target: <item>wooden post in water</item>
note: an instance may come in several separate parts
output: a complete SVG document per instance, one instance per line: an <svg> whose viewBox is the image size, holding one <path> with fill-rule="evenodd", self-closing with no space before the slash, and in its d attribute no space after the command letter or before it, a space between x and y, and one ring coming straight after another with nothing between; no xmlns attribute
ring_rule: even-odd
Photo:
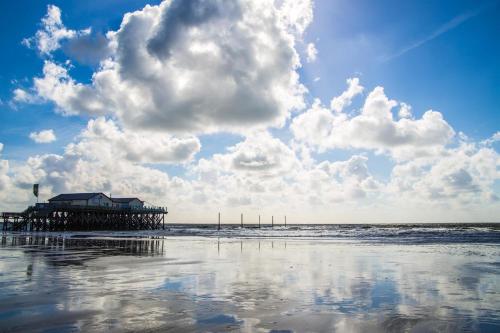
<svg viewBox="0 0 500 333"><path fill-rule="evenodd" d="M274 226L274 216L272 216L272 229Z"/></svg>
<svg viewBox="0 0 500 333"><path fill-rule="evenodd" d="M259 221L258 219L259 223L259 228L261 228L261 219L259 214Z"/></svg>
<svg viewBox="0 0 500 333"><path fill-rule="evenodd" d="M220 215L220 211L218 214L218 229L219 231L221 226Z"/></svg>
<svg viewBox="0 0 500 333"><path fill-rule="evenodd" d="M243 213L241 213L241 228L243 228Z"/></svg>
<svg viewBox="0 0 500 333"><path fill-rule="evenodd" d="M285 228L287 225L286 214L284 218L285 222Z"/></svg>

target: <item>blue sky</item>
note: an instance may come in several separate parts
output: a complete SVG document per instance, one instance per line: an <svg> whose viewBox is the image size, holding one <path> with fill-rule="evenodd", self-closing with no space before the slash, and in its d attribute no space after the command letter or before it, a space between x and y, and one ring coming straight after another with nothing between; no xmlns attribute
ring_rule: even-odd
<svg viewBox="0 0 500 333"><path fill-rule="evenodd" d="M449 122L456 128L475 138L482 139L499 129L500 117L498 98L500 91L500 35L500 6L498 1L443 1L438 3L430 1L338 1L316 1L315 6L315 18L306 34L306 39L315 41L320 54L318 61L312 64L305 64L302 78L308 85L311 96L327 100L344 89L345 79L359 73L366 86L383 85L389 93L413 105L417 115L430 108L444 112ZM67 26L74 28L84 28L90 26L103 33L108 30L118 28L124 13L142 8L146 4L159 3L154 1L85 1L20 1L2 3L1 38L10 51L0 54L1 81L0 96L3 102L11 100L13 89L18 86L13 81L28 85L33 74L40 73L42 62L36 53L21 44L22 39L33 35L49 3L63 7L63 18ZM36 123L51 121L51 107L46 105L22 108L23 117L3 104L1 130L11 133L9 128L14 127L29 132L37 129ZM479 13L452 29L394 59L382 60L425 38L458 16L481 9ZM66 119L55 116L54 122L77 128L86 124L80 119ZM84 81L89 79L90 71L85 67L80 74L74 73L75 78ZM10 140L14 143L21 139L18 131ZM23 11L21 16L7 14ZM322 79L318 82L312 82L317 77Z"/></svg>
<svg viewBox="0 0 500 333"><path fill-rule="evenodd" d="M456 17L482 7L478 1L376 1L333 1L326 3L320 2L316 3L315 20L308 33L309 38L319 38L317 47L322 55L311 67L311 73L321 77L321 84L313 85L315 94L326 98L343 89L344 79L360 72L363 82L368 86L383 85L388 93L413 105L417 114L431 108L442 111L453 126L471 136L482 138L497 130L500 122L500 111L497 104L500 91L500 47L498 31L500 31L500 9L498 2L456 27L394 59L383 61L384 57L398 52L406 47L431 35L435 31Z"/></svg>
<svg viewBox="0 0 500 333"><path fill-rule="evenodd" d="M438 111L454 133L442 146L444 157L465 142L476 145L476 153L481 149L480 143L493 137L500 128L499 96L500 90L500 1L375 1L347 0L304 2L314 10L305 30L291 33L294 43L292 48L300 57L301 67L293 69L299 76L299 82L308 90L300 96L305 104L301 107L290 106L275 114L265 115L267 120L246 118L249 122L218 124L229 118L208 118L206 129L200 129L204 122L194 123L181 134L170 127L169 116L148 120L144 110L138 115L150 125L166 119L165 127L137 128L137 117L132 124L123 110L97 114L76 110L79 115L63 116L60 111L68 107L53 96L43 96L33 85L33 78L43 76L44 60L66 68L71 79L89 87L93 85L92 75L100 72L99 58L91 64L82 63L66 51L75 36L61 41L60 47L45 54L32 45L28 48L22 40L33 37L43 27L41 20L47 13L48 4L60 8L62 25L78 34L85 28L92 27L91 36L105 38L106 32L118 30L125 14L134 11L142 11L146 4L159 5L160 1L115 1L9 1L0 3L0 31L5 51L0 54L0 143L4 144L1 157L10 163L8 174L13 184L19 183L20 172L14 168L22 166L30 157L53 153L67 160L68 143L81 143L83 132L88 126L88 122L100 116L113 121L126 138L126 131L154 131L155 135L190 136L190 143L199 139L200 147L174 163L170 158L134 161L134 165L162 171L170 180L176 176L189 182L200 177L200 159L217 164L230 152L239 153L237 145L253 136L245 129L265 130L299 156L299 146L307 147L316 166L325 161L332 163L346 161L355 156L363 156L371 177L388 188L395 167L412 163L427 171L437 166L437 160L423 163L416 157L403 157L397 147L408 144L402 142L389 146L347 142L328 137L321 140L332 142L323 148L321 142L305 139L301 141L292 124L311 107L316 98L328 109L330 100L347 89L346 78L358 78L365 90L352 96L342 112L352 118L359 113L371 92L378 86L384 87L385 96L399 103L393 108L394 118L402 102L411 105L412 119L419 120L427 110ZM478 197L482 195L496 197L500 195L498 175L490 175L488 186L482 174L477 176L477 184L468 184L472 196ZM35 143L28 135L51 128L58 139L44 144ZM14 89L22 89L36 98L36 102L14 100ZM250 150L241 152L245 158L264 154L262 149L249 142ZM314 61L307 61L306 47L312 42L318 54ZM48 194L58 189L73 190L69 183L59 188L47 180ZM250 172L237 179L261 181L261 176ZM379 202L367 191L362 200L369 205ZM498 154L498 140L490 140L488 148ZM310 171L315 168L301 156L299 164ZM189 188L204 188L202 184L189 183ZM476 206L479 212L493 203ZM464 132L468 140L459 139L458 132ZM285 172L282 176L288 185L290 175ZM249 202L255 203L262 199L249 197ZM474 178L475 173L467 169L467 176ZM438 190L440 199L447 190ZM247 193L239 193L238 198L246 198ZM218 108L211 99L207 105ZM417 142L411 149L415 150L422 144ZM218 171L222 174L232 174L229 170ZM84 190L85 186L75 185L75 189ZM195 116L178 124L195 120ZM498 165L491 165L498 173ZM22 176L36 181L36 177ZM111 55L115 61L120 55ZM72 65L64 65L67 59Z"/></svg>

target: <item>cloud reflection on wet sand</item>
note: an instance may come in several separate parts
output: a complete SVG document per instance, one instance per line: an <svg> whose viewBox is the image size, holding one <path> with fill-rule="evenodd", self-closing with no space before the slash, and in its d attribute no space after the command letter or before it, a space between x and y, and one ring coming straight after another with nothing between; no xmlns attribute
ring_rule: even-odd
<svg viewBox="0 0 500 333"><path fill-rule="evenodd" d="M163 239L60 238L9 235L0 239L0 330L35 331L55 330L60 331L224 331L265 332L269 331L416 332L497 331L500 327L499 266L500 252L497 245L477 244L439 244L417 245L373 244L350 242L303 240L212 239L189 237L175 237Z"/></svg>

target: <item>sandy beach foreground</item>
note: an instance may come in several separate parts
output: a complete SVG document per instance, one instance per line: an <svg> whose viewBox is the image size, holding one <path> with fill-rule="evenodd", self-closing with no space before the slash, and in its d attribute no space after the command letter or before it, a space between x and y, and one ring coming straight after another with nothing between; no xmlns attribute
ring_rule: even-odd
<svg viewBox="0 0 500 333"><path fill-rule="evenodd" d="M447 243L411 244L360 242L352 240L267 238L257 239L190 237L133 238L67 235L23 235L7 234L1 237L0 254L0 332L125 332L129 331L164 332L234 331L249 332L452 332L466 331L500 332L500 247L494 243Z"/></svg>

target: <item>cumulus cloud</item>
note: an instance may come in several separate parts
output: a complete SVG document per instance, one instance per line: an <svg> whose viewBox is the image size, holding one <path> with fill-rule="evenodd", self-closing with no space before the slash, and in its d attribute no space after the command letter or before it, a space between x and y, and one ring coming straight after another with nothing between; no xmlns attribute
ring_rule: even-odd
<svg viewBox="0 0 500 333"><path fill-rule="evenodd" d="M434 158L421 160L414 160L396 165L393 169L390 183L388 187L392 192L402 196L430 200L467 205L474 203L487 202L495 199L496 195L492 189L493 183L500 178L500 156L491 148L480 147L475 144L462 142L458 147L447 149L443 155Z"/></svg>
<svg viewBox="0 0 500 333"><path fill-rule="evenodd" d="M411 106L403 102L400 103L400 108L398 114L399 118L411 118L412 116L412 111L411 113L412 108Z"/></svg>
<svg viewBox="0 0 500 333"><path fill-rule="evenodd" d="M100 61L111 55L111 50L108 39L103 35L98 33L96 34L85 34L69 40L62 46L63 52L69 56L70 58L75 60L82 64L91 65L98 65Z"/></svg>
<svg viewBox="0 0 500 333"><path fill-rule="evenodd" d="M9 170L9 164L7 160L0 159L0 192L2 192L6 191L9 185L10 181L10 179L7 174ZM5 196L6 195L0 194L0 197L4 198Z"/></svg>
<svg viewBox="0 0 500 333"><path fill-rule="evenodd" d="M194 155L200 151L201 145L198 138L191 136L177 137L161 134L143 134L121 129L111 120L106 120L103 116L89 121L87 127L79 136L79 142L66 146L66 152L71 155L84 156L98 160L103 156L113 156L113 159L124 159L131 162L148 163L179 163L188 162L193 159Z"/></svg>
<svg viewBox="0 0 500 333"><path fill-rule="evenodd" d="M362 93L365 88L359 84L359 78L347 78L348 89L339 96L333 98L330 104L331 109L337 112L341 112L343 109L351 104L354 97Z"/></svg>
<svg viewBox="0 0 500 333"><path fill-rule="evenodd" d="M10 201L28 202L30 185L40 183L46 197L60 192L77 191L103 191L126 195L137 195L152 203L168 204L176 217L205 219L222 208L227 214L245 211L274 213L284 211L307 217L316 216L331 221L333 208L335 217L344 216L343 222L358 221L364 208L370 207L370 215L365 218L381 217L379 207L388 205L395 210L419 204L427 210L412 211L412 217L427 216L425 212L432 210L436 216L447 216L440 203L468 210L468 216L472 216L497 200L499 195L493 190L493 183L500 178L500 156L492 149L477 145L463 143L460 147L446 149L444 155L402 162L395 164L389 180L383 181L373 176L368 167L368 155L356 154L345 160L319 161L305 159L297 144L288 144L274 137L268 132L256 132L221 153L187 164L188 172L184 177L171 177L165 172L143 164L152 161L157 154L148 152L147 138L124 139L131 134L121 129L112 121L100 118L91 122L65 150L63 154L50 154L31 156L25 163L9 168L8 161L2 161L0 171L0 185L5 189L0 196L8 192ZM127 145L144 147L147 158L137 157ZM172 150L166 146L164 150L171 154Z"/></svg>
<svg viewBox="0 0 500 333"><path fill-rule="evenodd" d="M25 90L20 88L16 88L13 92L13 96L12 100L15 102L22 103L26 103L31 104L39 102L39 98L36 96Z"/></svg>
<svg viewBox="0 0 500 333"><path fill-rule="evenodd" d="M12 207L16 207L21 203L26 201L27 197L22 189L16 187L10 175L11 169L9 161L0 158L0 208L12 209ZM0 157L4 147L3 143L0 143Z"/></svg>
<svg viewBox="0 0 500 333"><path fill-rule="evenodd" d="M271 126L282 126L292 110L304 108L303 95L307 90L299 81L297 70L301 64L295 48L295 41L304 31L312 19L312 1L277 1L269 0L257 2L247 0L231 1L174 0L163 2L156 6L147 6L141 10L125 15L119 29L106 33L110 54L93 75L91 84L86 85L73 81L65 67L52 61L46 61L42 77L36 78L34 88L38 95L45 100L54 102L61 112L67 114L113 114L126 126L132 128L145 128L160 131L185 131L192 132L235 131Z"/></svg>
<svg viewBox="0 0 500 333"><path fill-rule="evenodd" d="M313 20L313 9L314 3L310 0L283 0L274 2L279 9L278 13L281 19L289 30L299 35L302 35Z"/></svg>
<svg viewBox="0 0 500 333"><path fill-rule="evenodd" d="M153 203L167 203L175 206L177 212L188 212L191 217L199 213L206 215L206 208L224 207L229 203L239 206L257 205L261 207L273 207L290 193L286 179L296 173L298 161L293 152L288 146L268 133L260 133L232 147L224 154L217 154L209 159L200 159L198 163L192 165L193 180L171 177L165 172L142 164L153 161L159 155L163 161L167 158L179 158L173 143L160 148L148 146L147 138L138 138L127 132L121 131L112 121L101 118L89 122L88 127L79 134L74 143L67 145L63 154L48 154L32 156L23 164L19 164L11 171L12 175L10 185L14 189L26 192L33 183L40 183L46 197L57 193L76 191L101 191L127 195L137 195ZM144 155L140 157L134 154L140 147ZM27 200L26 196L20 194L15 200ZM150 149L163 149L164 152L156 151L151 152Z"/></svg>
<svg viewBox="0 0 500 333"><path fill-rule="evenodd" d="M33 183L40 183L42 198L47 198L54 194L68 192L88 192L101 191L124 195L137 195L154 204L180 204L184 207L191 207L191 198L195 191L188 182L176 177L170 177L167 173L145 165L147 163L181 163L190 161L200 147L199 139L192 137L174 137L152 138L121 130L113 121L102 118L89 121L87 127L76 137L74 142L66 146L63 154L47 154L31 156L23 163L16 162L14 167L9 168L8 161L0 161L0 186L8 189L9 197L1 206L9 205L22 208L22 203L28 204L30 198L29 191Z"/></svg>
<svg viewBox="0 0 500 333"><path fill-rule="evenodd" d="M192 171L203 190L206 199L214 205L221 204L220 199L224 205L230 202L229 206L245 206L249 205L258 209L265 209L275 207L288 210L294 207L305 209L309 211L317 209L327 209L333 204L356 202L360 204L364 199L378 197L384 186L373 178L368 169L367 163L368 157L361 155L355 155L344 161L323 161L319 163L305 159L288 145L267 133L260 133L246 138L245 140L227 149L226 153L215 155L207 159L200 159L199 163L193 166Z"/></svg>
<svg viewBox="0 0 500 333"><path fill-rule="evenodd" d="M334 161L336 162L325 161L318 164L315 170L320 170L326 173L328 177L330 185L332 188L325 193L326 198L332 197L334 201L341 201L351 199L359 199L364 198L370 193L375 193L380 191L382 184L374 179L370 173L367 165L368 157L361 155L354 155L345 161Z"/></svg>
<svg viewBox="0 0 500 333"><path fill-rule="evenodd" d="M42 28L36 32L35 37L24 39L23 44L29 47L36 47L41 54L48 55L61 47L61 41L76 38L74 37L91 34L90 28L78 31L67 29L62 22L60 9L54 5L48 5L47 9L47 13L41 22Z"/></svg>
<svg viewBox="0 0 500 333"><path fill-rule="evenodd" d="M249 136L243 141L233 146L227 148L227 153L223 154L215 154L212 158L210 163L216 165L218 169L224 172L234 172L252 175L258 179L274 176L285 177L300 170L300 163L297 158L294 151L287 145L280 140L271 136L268 132L256 132ZM202 166L206 160L200 163Z"/></svg>
<svg viewBox="0 0 500 333"><path fill-rule="evenodd" d="M452 128L444 119L441 113L432 110L426 111L420 119L414 119L402 118L398 120L394 120L392 109L399 104L394 100L388 99L382 87L376 87L367 97L359 114L351 116L344 112L333 112L321 106L320 101L316 101L312 108L296 117L291 124L291 129L296 139L317 148L321 151L337 148L347 149L353 148L374 150L379 153L387 153L397 159L402 160L435 154L443 151L446 144L450 143L451 139L455 136L455 132ZM352 89L351 83L347 92Z"/></svg>
<svg viewBox="0 0 500 333"><path fill-rule="evenodd" d="M59 65L51 61L45 60L43 70L43 77L34 79L34 89L38 97L44 100L53 102L56 106L58 111L65 115L75 115L80 113L84 110L88 115L101 115L107 112L105 109L106 105L101 97L95 94L93 89L83 84L75 82L68 73L68 69L64 65Z"/></svg>
<svg viewBox="0 0 500 333"><path fill-rule="evenodd" d="M24 166L15 169L13 179L18 188L28 188L34 183L40 183L45 198L55 194L69 192L90 192L101 191L124 195L138 195L153 203L162 202L170 183L170 179L166 173L150 168L134 164L124 159L113 159L112 155L96 159L92 156L75 154L70 150L63 155L49 154L33 156L29 158Z"/></svg>
<svg viewBox="0 0 500 333"><path fill-rule="evenodd" d="M43 130L39 132L31 132L29 136L31 140L35 141L37 143L50 143L55 141L56 139L55 132L51 129L47 129L49 130Z"/></svg>
<svg viewBox="0 0 500 333"><path fill-rule="evenodd" d="M33 183L40 183L42 200L56 194L67 192L93 192L100 191L123 195L136 195L154 204L178 204L189 211L192 209L192 196L195 191L189 182L177 177L171 177L166 173L145 164L172 163L183 163L191 161L200 148L199 140L194 137L175 137L163 135L148 136L120 129L113 121L102 117L90 121L85 129L75 137L75 141L66 146L63 154L47 154L31 156L24 162L15 161L14 166L9 168L9 161L0 159L0 207L7 209L24 209L31 199L30 190Z"/></svg>
<svg viewBox="0 0 500 333"><path fill-rule="evenodd" d="M307 56L306 60L310 63L315 61L317 57L318 52L314 43L310 43L307 45L306 52Z"/></svg>

